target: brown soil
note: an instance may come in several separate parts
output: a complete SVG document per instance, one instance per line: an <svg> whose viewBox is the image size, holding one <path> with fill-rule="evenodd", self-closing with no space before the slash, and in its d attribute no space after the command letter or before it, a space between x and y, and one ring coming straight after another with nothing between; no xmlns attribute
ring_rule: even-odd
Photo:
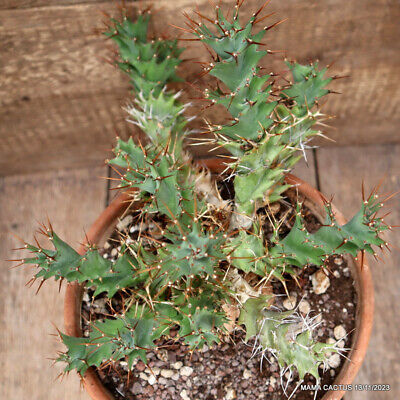
<svg viewBox="0 0 400 400"><path fill-rule="evenodd" d="M125 362L118 362L106 369L98 371L100 378L118 400L126 399L133 400L156 399L211 400L220 399L257 400L255 399L273 400L286 398L280 383L279 366L271 355L261 363L260 355L252 358L252 344L243 342L244 334L238 328L225 343L190 354L185 346L178 341L161 342L162 348L148 353L148 368L139 360L129 375ZM356 294L350 272L347 263L341 256L330 258L328 266L329 270L330 286L325 294L317 295L313 292L310 276L318 269L314 267L305 267L299 276L300 288L292 279L288 279L287 286L289 293L297 298L296 305L302 299L309 303L311 310L310 316L321 314L321 322L315 331L315 338L322 342L334 337L333 330L335 326L342 325L348 334L343 347L350 348L352 332L355 326ZM87 288L82 305L82 317L84 334L88 335L88 320L104 319L108 313L120 310L121 299L118 294L112 300L112 311L104 295L93 298L93 291ZM297 194L292 190L287 193L287 199L275 210L276 218L286 217L280 233L284 237L290 230L294 214L293 205ZM306 220L308 231L318 230L319 222L308 209L304 208L302 212ZM105 257L113 259L114 250L119 244L118 235L115 231L104 251ZM275 306L283 310L284 289L281 283L277 282L273 283L273 292L278 295ZM322 376L322 384L331 384L341 367L329 368ZM314 392L297 390L292 398L299 400L313 399ZM285 391L290 395L296 386L297 378L295 375ZM315 378L307 375L304 383L315 384ZM264 228L267 238L270 227L266 222ZM319 391L316 399L321 398L325 392ZM133 223L127 227L127 232Z"/></svg>

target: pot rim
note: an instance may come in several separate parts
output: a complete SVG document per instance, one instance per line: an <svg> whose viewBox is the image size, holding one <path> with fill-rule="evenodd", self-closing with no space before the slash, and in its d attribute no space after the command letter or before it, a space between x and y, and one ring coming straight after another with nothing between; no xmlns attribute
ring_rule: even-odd
<svg viewBox="0 0 400 400"><path fill-rule="evenodd" d="M358 297L355 330L353 336L351 352L349 356L350 360L346 360L334 381L333 385L350 385L357 374L365 357L373 325L374 293L372 278L369 266L366 258L358 256L356 261L353 257L353 277L356 283L356 289ZM79 254L84 254L86 250L85 243L92 243L97 244L104 236L107 231L127 209L130 203L130 191L119 194L100 215L88 231L85 240L78 250ZM64 305L64 322L66 334L77 337L82 337L81 324L81 306L83 291L83 286L76 283L68 283L66 290ZM93 400L115 400L114 396L108 391L100 380L94 368L90 367L82 378L85 389ZM288 173L284 181L297 187L298 191L314 204L318 208L322 209L327 199L324 195L304 181ZM198 165L206 167L215 172L221 172L225 167L222 159L207 159L198 161ZM346 392L343 390L326 392L321 400L340 400ZM332 204L333 211L338 222L342 225L346 223L345 216ZM361 265L361 259L363 259L363 265Z"/></svg>

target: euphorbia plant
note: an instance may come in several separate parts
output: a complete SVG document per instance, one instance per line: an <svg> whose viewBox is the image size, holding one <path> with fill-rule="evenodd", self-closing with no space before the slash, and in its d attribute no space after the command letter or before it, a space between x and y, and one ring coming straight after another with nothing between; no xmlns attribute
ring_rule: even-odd
<svg viewBox="0 0 400 400"><path fill-rule="evenodd" d="M362 250L374 254L373 247L386 244L379 236L387 227L377 214L382 205L374 194L363 202L359 211L345 226L338 225L330 204L326 202L326 221L316 233L308 233L298 202L294 224L288 236L280 236L279 223L268 210L291 187L284 180L286 174L302 156L302 152L311 138L320 133L315 125L324 117L318 109L318 101L329 92L327 86L331 80L317 64L286 63L293 75L286 85L278 87L271 78L276 74L263 74L258 62L269 53L260 49L270 26L255 32L257 23L263 20L260 9L245 23L239 21L239 0L231 19L226 19L218 6L214 22L200 15L200 20L188 19L194 38L204 43L214 56L206 71L217 79L216 90L206 90L203 97L213 103L222 105L232 116L227 124L208 126L218 144L231 153L226 170L233 182L235 196L230 200L223 200L208 174L195 165L183 148L183 139L190 131L187 127L190 118L183 114L189 105L178 102L179 94L167 89L168 83L179 80L176 72L181 52L176 40L148 39L149 12L134 19L112 20L110 30L105 33L118 45L120 59L118 65L131 79L135 94L134 103L126 108L129 120L140 127L146 137L145 142L118 139L114 149L115 157L107 162L119 171L122 190L128 190L141 211L133 215L139 226L143 222L154 227L150 233L139 230L136 240L124 241L115 260L105 259L95 245L88 245L86 253L81 256L50 228L42 232L52 241L53 250L26 244L32 255L23 262L39 267L35 277L44 281L50 278L80 283L94 289L94 296L105 292L110 301L117 293L124 293L123 310L102 321L90 322L90 337L73 337L60 333L67 350L57 359L66 363L66 371L74 370L83 375L90 366L99 367L111 361L127 360L130 368L137 357L146 362L146 351L156 348L159 338L168 337L171 329L178 330L177 340L183 341L191 351L226 340L234 322L236 329L245 329L247 340L254 340L256 350L263 355L268 352L276 357L282 370L297 370L300 381L309 372L319 381L319 368L331 353L342 351L334 344L320 343L313 338L314 318L302 317L295 311L282 312L273 307L273 296L268 289L271 279L284 281L289 277L295 278L304 267L311 264L323 267L329 256L336 254L356 255ZM262 207L273 225L273 235L267 239L262 229L264 214L257 213ZM260 284L254 289L245 280L250 273L258 276Z"/></svg>

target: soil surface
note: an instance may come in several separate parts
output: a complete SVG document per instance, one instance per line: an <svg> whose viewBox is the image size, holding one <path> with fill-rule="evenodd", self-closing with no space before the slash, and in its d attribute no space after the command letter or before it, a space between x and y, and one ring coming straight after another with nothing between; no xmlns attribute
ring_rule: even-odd
<svg viewBox="0 0 400 400"><path fill-rule="evenodd" d="M117 399L141 400L148 399L217 400L253 400L260 399L269 400L284 399L292 394L298 381L298 376L289 377L288 372L281 378L276 360L270 355L261 362L261 356L253 354L252 342L244 343L244 332L237 328L225 342L190 354L186 346L178 341L164 341L160 343L162 348L148 353L148 366L138 360L132 371L128 373L127 364L121 361L98 371L100 378ZM273 292L278 295L274 305L283 311L295 307L304 317L308 313L318 324L314 331L314 338L321 342L336 342L339 347L349 348L355 323L356 297L353 280L346 260L340 256L330 257L325 273L329 280L329 288L322 294L315 294L311 276L321 268L311 267L304 268L298 278L299 285L292 279L288 279L286 283L290 298L284 295L285 290L280 282L273 282ZM89 287L85 292L82 305L82 320L84 336L88 336L88 321L106 318L121 308L121 298L117 293L109 304L104 294L93 298L93 291ZM285 221L281 228L280 235L285 236L290 230L294 213L293 206L296 194L293 190L287 193L286 200L275 206L274 212L277 219L284 217ZM321 368L322 385L332 383L345 359L337 357L331 360L324 373ZM103 250L103 256L111 259L115 257L119 244L118 233L114 232ZM307 229L311 232L318 229L319 223L315 216L304 206L302 212L307 223ZM292 399L307 400L314 398L314 391L296 389ZM124 229L134 241L135 232L132 218L128 218ZM306 374L304 384L314 384L316 379ZM266 221L264 228L267 239L270 227ZM324 391L319 390L316 399L322 398ZM228 186L224 190L233 190Z"/></svg>

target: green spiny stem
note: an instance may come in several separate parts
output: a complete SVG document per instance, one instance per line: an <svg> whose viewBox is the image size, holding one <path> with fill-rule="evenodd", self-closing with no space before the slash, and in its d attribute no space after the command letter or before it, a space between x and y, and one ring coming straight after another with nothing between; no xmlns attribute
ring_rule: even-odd
<svg viewBox="0 0 400 400"><path fill-rule="evenodd" d="M193 29L194 34L214 52L217 60L206 68L208 72L222 82L225 89L205 92L205 97L214 103L223 105L232 116L232 123L211 128L212 132L216 135L218 143L227 148L237 160L231 166L236 174L234 185L236 194L235 202L239 213L251 215L256 211L258 200L273 202L280 198L281 194L287 187L283 183L284 175L300 159L295 155L299 150L303 150L307 140L319 132L311 129L321 114L317 111L311 111L320 98L329 92L324 87L332 80L324 78L326 70L318 71L318 63L305 66L295 63L287 63L292 73L294 82L288 85L280 92L278 100L270 100L271 94L276 94L269 75L261 75L260 60L269 52L258 50L267 28L255 34L251 33L257 19L257 13L251 17L249 21L242 26L236 13L230 22L225 18L219 7L214 29L209 28L206 23L196 24Z"/></svg>
<svg viewBox="0 0 400 400"><path fill-rule="evenodd" d="M117 145L114 150L115 158L109 161L109 164L123 168L124 172L121 175L121 187L133 187L139 189L138 195L139 199L149 202L149 207L159 211L172 218L183 210L180 204L181 194L177 185L181 183L183 174L179 168L181 164L175 161L175 157L162 148L158 149L153 146L144 147L135 144L131 137L127 142L119 139Z"/></svg>
<svg viewBox="0 0 400 400"><path fill-rule="evenodd" d="M179 94L167 92L166 88L168 83L181 80L176 74L176 69L181 62L179 57L183 50L178 48L176 40L156 39L148 40L148 27L151 15L139 15L135 22L125 17L122 22L112 20L113 27L104 34L111 38L118 46L121 62L117 63L121 70L128 74L136 93L136 105L127 107L127 111L130 117L129 121L139 126L155 145L165 147L169 145L178 159L181 155L183 137L190 132L184 129L189 120L182 114L190 104L182 105L177 100Z"/></svg>
<svg viewBox="0 0 400 400"><path fill-rule="evenodd" d="M225 247L225 251L229 256L229 261L237 268L247 273L252 272L264 277L271 276L283 281L283 273L296 274L296 267L301 268L307 265L323 266L330 256L340 254L349 254L356 258L360 251L365 251L376 256L373 246L382 248L386 243L379 235L388 228L377 214L383 205L377 197L372 196L364 202L356 215L346 225L339 225L335 217L330 204L326 202L326 221L316 233L309 233L306 228L305 223L300 211L302 205L298 204L295 222L288 235L282 239L278 235L279 225L276 221L270 248L265 253L265 242L261 231L255 224L251 233L241 230L238 235L232 238Z"/></svg>
<svg viewBox="0 0 400 400"><path fill-rule="evenodd" d="M140 274L140 261L124 250L123 250L118 258L114 263L107 259L103 258L95 247L89 247L87 251L84 255L80 255L71 247L59 238L57 234L50 230L46 233L54 246L54 250L45 249L27 244L26 248L34 255L23 260L27 264L36 264L40 271L35 274L35 278L45 280L54 276L55 280L64 279L69 282L89 282L91 286L96 287L95 296L105 291L110 298L120 289L137 285L142 281L144 276Z"/></svg>
<svg viewBox="0 0 400 400"><path fill-rule="evenodd" d="M180 93L173 95L161 91L157 98L151 92L146 98L141 91L135 100L136 105L126 107L129 117L128 121L140 127L142 131L146 133L153 143L164 148L168 146L172 149L171 153L180 158L182 151L183 138L190 132L184 128L191 119L185 118L182 114L191 104L183 105L176 101Z"/></svg>
<svg viewBox="0 0 400 400"><path fill-rule="evenodd" d="M111 19L112 28L104 34L113 40L118 46L121 60L118 64L123 71L128 74L137 93L142 93L146 98L152 95L157 97L164 88L167 83L181 80L176 74L176 68L181 62L179 57L183 50L178 48L176 40L152 39L148 40L148 28L151 15L139 15L135 21L125 17L121 22Z"/></svg>
<svg viewBox="0 0 400 400"><path fill-rule="evenodd" d="M248 299L241 310L238 324L244 324L246 328L246 341L255 338L255 353L261 353L262 357L267 353L272 354L277 360L282 370L287 369L291 372L294 368L298 372L301 382L307 373L313 375L319 383L320 378L318 368L320 364L325 364L329 355L341 351L333 344L328 344L315 341L312 336L312 332L315 326L312 319L307 316L305 318L298 315L295 310L285 312L275 311L267 307L270 296L261 296L257 298Z"/></svg>
<svg viewBox="0 0 400 400"><path fill-rule="evenodd" d="M131 368L135 359L139 358L147 362L146 352L156 346L155 342L163 336L168 336L171 328L180 327L178 335L190 349L202 348L205 343L211 345L219 342L219 331L224 332L223 325L226 321L224 313L214 311L216 305L221 299L210 285L209 285L204 287L202 292L197 296L187 297L178 292L174 297L174 302L153 302L151 306L135 304L128 310L113 319L108 319L91 323L91 329L89 338L78 338L60 334L62 340L67 347L67 351L61 354L58 360L66 363L65 372L75 369L82 376L90 366L99 367L109 362L124 359L128 361L129 368Z"/></svg>
<svg viewBox="0 0 400 400"><path fill-rule="evenodd" d="M376 254L372 246L382 247L385 242L379 235L388 228L376 214L382 206L378 199L371 197L368 201L364 202L356 215L346 225L338 225L330 204L326 203L326 220L322 227L316 232L312 234L307 232L303 218L301 216L299 206L297 211L295 223L289 234L282 241L275 237L275 245L270 249L269 258L271 264L280 268L285 268L285 266L296 266L301 268L306 265L323 265L329 256L336 254L349 254L356 258L359 251L366 251L372 254Z"/></svg>
<svg viewBox="0 0 400 400"><path fill-rule="evenodd" d="M224 240L222 234L209 233L203 230L199 222L185 226L178 221L177 224L168 225L162 240L153 241L150 249L146 250L140 242L129 243L122 248L115 261L104 258L95 247L90 246L84 255L80 255L71 247L59 238L57 234L50 230L47 234L53 245L53 250L45 249L27 244L26 247L34 256L24 259L25 264L34 264L39 268L39 272L35 275L36 279L46 280L53 277L57 280L62 279L72 282L86 283L95 288L95 296L106 291L110 299L118 291L125 288L140 288L147 287L156 301L160 295L160 289L169 286L186 284L198 278L214 284L219 290L219 286L216 280L217 268L224 255L220 249ZM154 269L155 273L148 273Z"/></svg>
<svg viewBox="0 0 400 400"><path fill-rule="evenodd" d="M170 316L177 313L171 308L161 306L153 311L146 306L142 306L131 308L124 316L120 316L114 319L106 319L103 321L97 321L91 324L91 329L90 336L86 338L78 337L72 337L64 334L60 334L62 340L67 347L67 351L61 354L58 360L67 363L65 371L76 369L82 376L90 366L94 366L99 367L105 363L114 360L126 359L131 368L134 360L138 357L146 362L146 351L154 347L154 341L160 337L164 333L168 333L170 325L169 320ZM162 310L162 315L156 313L160 313Z"/></svg>

